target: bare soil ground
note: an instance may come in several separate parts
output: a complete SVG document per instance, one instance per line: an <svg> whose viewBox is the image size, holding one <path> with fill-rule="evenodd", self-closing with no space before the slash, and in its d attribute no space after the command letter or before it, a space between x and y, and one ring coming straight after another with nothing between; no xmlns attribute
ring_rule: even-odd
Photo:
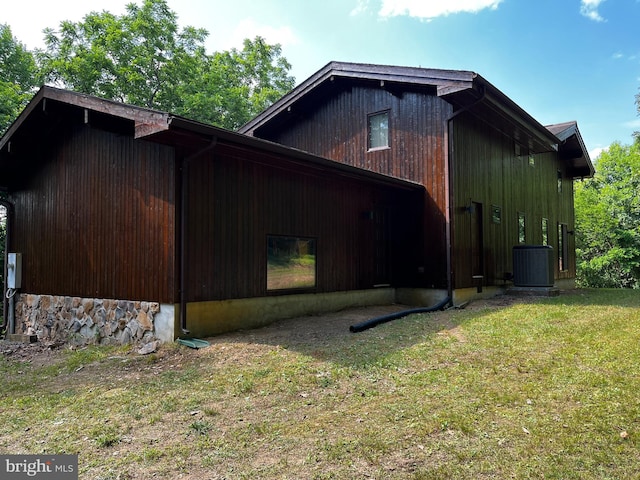
<svg viewBox="0 0 640 480"><path fill-rule="evenodd" d="M393 304L395 305L359 307L329 313L299 317L277 321L267 326L256 329L231 332L206 339L213 345L238 341L272 345L286 345L291 347L329 342L334 338L346 335L355 335L348 330L350 326L381 316L413 308L405 305ZM28 362L37 367L56 363L64 350L71 347L61 343L39 342L29 344L3 341L0 344L0 354L9 359L20 362ZM529 301L526 297L502 295L493 298L474 301L462 306L467 309L498 308ZM448 310L438 313L439 320L444 324L448 316ZM167 350L160 347L159 360L171 356Z"/></svg>

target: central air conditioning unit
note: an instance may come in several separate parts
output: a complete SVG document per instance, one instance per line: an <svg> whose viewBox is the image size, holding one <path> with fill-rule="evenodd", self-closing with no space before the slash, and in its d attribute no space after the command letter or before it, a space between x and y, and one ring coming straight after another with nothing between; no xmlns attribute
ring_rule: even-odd
<svg viewBox="0 0 640 480"><path fill-rule="evenodd" d="M544 245L519 245L513 247L513 284L517 287L553 287L554 283L554 251L552 247Z"/></svg>

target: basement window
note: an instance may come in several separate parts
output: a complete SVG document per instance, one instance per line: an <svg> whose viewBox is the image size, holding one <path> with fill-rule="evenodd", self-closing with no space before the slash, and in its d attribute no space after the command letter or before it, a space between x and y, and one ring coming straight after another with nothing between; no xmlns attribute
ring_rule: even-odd
<svg viewBox="0 0 640 480"><path fill-rule="evenodd" d="M368 115L368 149L371 150L386 148L390 147L389 138L389 112L387 111Z"/></svg>
<svg viewBox="0 0 640 480"><path fill-rule="evenodd" d="M287 290L312 288L316 286L316 239L299 237L272 235L268 235L267 240L267 291Z"/></svg>

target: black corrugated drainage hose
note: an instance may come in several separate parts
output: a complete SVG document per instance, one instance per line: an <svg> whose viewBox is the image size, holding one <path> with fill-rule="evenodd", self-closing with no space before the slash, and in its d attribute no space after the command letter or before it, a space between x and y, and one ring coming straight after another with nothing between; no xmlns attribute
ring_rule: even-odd
<svg viewBox="0 0 640 480"><path fill-rule="evenodd" d="M444 309L451 301L451 297L447 296L446 298L437 304L431 307L421 307L402 311L378 317L353 325L349 327L349 330L354 333L360 332L378 325L384 323L394 320L399 319L412 314L425 313L432 312Z"/></svg>

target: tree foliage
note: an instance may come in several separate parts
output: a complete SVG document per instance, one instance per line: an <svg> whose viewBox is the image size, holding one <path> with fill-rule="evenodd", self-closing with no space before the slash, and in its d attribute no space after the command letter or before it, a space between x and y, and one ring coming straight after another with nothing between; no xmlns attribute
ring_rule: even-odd
<svg viewBox="0 0 640 480"><path fill-rule="evenodd" d="M32 96L35 88L40 82L35 60L33 54L13 36L10 27L6 25L0 25L0 135L7 129Z"/></svg>
<svg viewBox="0 0 640 480"><path fill-rule="evenodd" d="M632 145L613 144L598 157L596 175L576 186L575 198L576 220L576 236L578 263L578 283L583 286L622 288L640 288L640 195L640 143L637 139Z"/></svg>
<svg viewBox="0 0 640 480"><path fill-rule="evenodd" d="M266 108L292 88L295 80L287 74L291 66L282 55L280 45L268 45L262 37L257 37L253 40L245 39L242 50L233 49L229 51L219 52L209 57L200 75L195 77L186 87L183 93L185 101L181 114L205 122L234 129L242 125Z"/></svg>
<svg viewBox="0 0 640 480"><path fill-rule="evenodd" d="M238 127L293 87L294 80L288 73L290 66L282 56L280 45L268 45L260 36L253 40L245 40L243 49L207 55L204 44L208 34L207 30L191 27L179 28L176 14L170 10L165 0L144 0L141 6L129 4L124 15L116 16L108 12L90 13L79 23L63 21L58 32L51 29L45 31L46 49L38 54L38 59L47 80L72 90L141 106L167 111L196 120L228 128Z"/></svg>

